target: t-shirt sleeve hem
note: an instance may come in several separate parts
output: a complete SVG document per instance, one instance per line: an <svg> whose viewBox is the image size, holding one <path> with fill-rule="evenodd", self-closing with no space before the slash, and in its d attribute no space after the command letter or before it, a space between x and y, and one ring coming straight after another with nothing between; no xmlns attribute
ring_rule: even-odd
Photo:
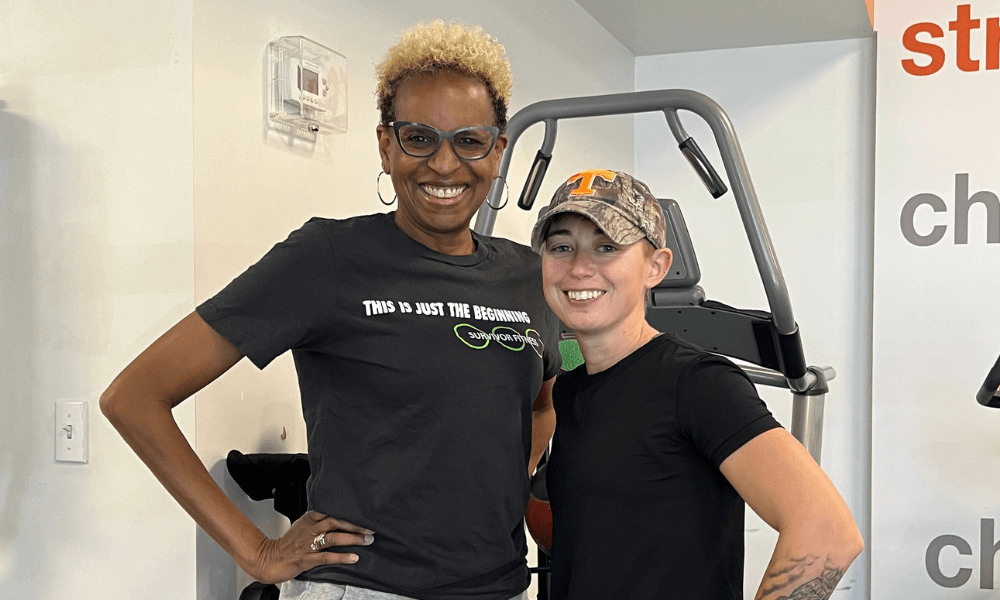
<svg viewBox="0 0 1000 600"><path fill-rule="evenodd" d="M232 319L225 318L210 299L195 308L198 314L209 326L237 348L247 359L259 369L263 370L275 357L267 354L252 346L248 335L237 326Z"/></svg>
<svg viewBox="0 0 1000 600"><path fill-rule="evenodd" d="M780 428L782 426L769 414L765 414L752 421L729 437L716 451L712 457L712 461L717 468L731 455L744 445L754 438L763 433L772 429Z"/></svg>
<svg viewBox="0 0 1000 600"><path fill-rule="evenodd" d="M553 360L545 371L543 375L543 381L547 381L554 378L559 375L562 369L560 364L554 361Z"/></svg>

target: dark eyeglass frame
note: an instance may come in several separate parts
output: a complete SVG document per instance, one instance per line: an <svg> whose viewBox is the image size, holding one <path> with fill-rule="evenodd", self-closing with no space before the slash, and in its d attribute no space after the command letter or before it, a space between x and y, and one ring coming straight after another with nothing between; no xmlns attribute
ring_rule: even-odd
<svg viewBox="0 0 1000 600"><path fill-rule="evenodd" d="M479 126L465 127L449 131L443 131L429 125L417 122L405 121L393 121L387 124L393 129L398 144L402 151L409 156L416 158L430 158L438 151L445 140L449 141L456 156L462 160L470 161L481 160L490 154L494 148L499 135L499 128L494 126ZM438 137L438 144L428 154L415 154L407 150L403 144L400 135L400 129L406 126L417 126L433 131ZM480 156L473 158L462 157L456 148L454 142L454 136L467 131L486 131L491 133L491 141L485 152Z"/></svg>

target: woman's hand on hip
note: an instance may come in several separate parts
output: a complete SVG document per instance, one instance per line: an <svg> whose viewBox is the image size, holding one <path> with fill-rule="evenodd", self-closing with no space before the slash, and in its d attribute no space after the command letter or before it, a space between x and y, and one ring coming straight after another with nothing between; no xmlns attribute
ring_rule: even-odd
<svg viewBox="0 0 1000 600"><path fill-rule="evenodd" d="M250 575L262 583L278 583L292 579L301 573L321 565L336 564L355 564L359 559L358 555L350 552L331 551L331 549L343 546L366 546L374 543L374 532L345 521L313 511L308 511L301 517L279 538L266 540L259 549L258 558Z"/></svg>

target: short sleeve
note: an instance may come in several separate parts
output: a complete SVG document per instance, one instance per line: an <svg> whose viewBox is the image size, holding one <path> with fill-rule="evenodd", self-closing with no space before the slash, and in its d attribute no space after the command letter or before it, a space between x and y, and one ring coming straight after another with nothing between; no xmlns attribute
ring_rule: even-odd
<svg viewBox="0 0 1000 600"><path fill-rule="evenodd" d="M682 373L678 381L678 419L680 427L699 451L717 467L730 455L756 436L766 431L780 426L757 393L756 389L745 373L729 361L720 357L710 356L690 364Z"/></svg>
<svg viewBox="0 0 1000 600"><path fill-rule="evenodd" d="M274 247L258 262L241 274L216 295L197 307L198 314L214 329L235 346L259 368L263 368L286 350L307 347L320 325L329 329L335 316L336 280L334 273L334 258L327 232L318 221L310 221Z"/></svg>
<svg viewBox="0 0 1000 600"><path fill-rule="evenodd" d="M547 381L555 377L561 372L563 363L562 355L559 348L559 341L560 323L551 310L546 307L544 323L545 329L543 337L544 344L543 359L543 366L544 372L543 381Z"/></svg>

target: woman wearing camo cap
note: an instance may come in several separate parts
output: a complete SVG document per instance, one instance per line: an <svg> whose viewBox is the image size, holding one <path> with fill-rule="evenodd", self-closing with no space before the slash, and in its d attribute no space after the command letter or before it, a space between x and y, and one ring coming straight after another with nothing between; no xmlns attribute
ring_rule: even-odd
<svg viewBox="0 0 1000 600"><path fill-rule="evenodd" d="M547 489L553 515L552 596L555 600L620 599L731 599L743 597L744 501L780 534L756 598L826 598L863 546L856 525L838 491L802 446L775 421L745 374L727 359L702 350L669 333L660 333L645 320L647 293L664 278L672 258L665 239L665 221L659 203L644 184L625 173L595 170L574 175L557 190L548 208L532 229L532 248L542 256L543 292L550 307L575 335L586 363L557 379L553 399L558 419L551 457L547 465Z"/></svg>

